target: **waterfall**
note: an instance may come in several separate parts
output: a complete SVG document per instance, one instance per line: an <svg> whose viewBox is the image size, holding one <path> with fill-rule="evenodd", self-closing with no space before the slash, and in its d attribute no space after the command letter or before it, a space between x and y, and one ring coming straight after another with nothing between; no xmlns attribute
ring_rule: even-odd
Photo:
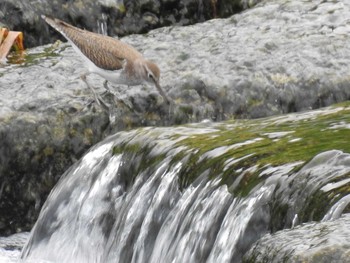
<svg viewBox="0 0 350 263"><path fill-rule="evenodd" d="M136 175L130 174L133 165L140 165L130 162L138 159L135 155L132 161L127 154L113 154L113 143L107 142L94 148L66 173L50 195L32 232L31 238L21 256L28 261L43 260L51 262L216 262L219 257L221 262L231 262L233 256L241 256L248 249L250 244L266 231L270 215L263 210L276 185L275 183L265 182L258 186L245 198L235 197L229 192L227 186L220 183L220 178L209 180L209 170L200 175L197 180L181 191L179 185L180 172L186 163L187 156L177 162L172 162L173 156L169 155L155 165L142 168ZM252 225L254 230L248 227Z"/></svg>
<svg viewBox="0 0 350 263"><path fill-rule="evenodd" d="M324 151L307 161L292 160L284 164L272 165L257 165L257 150L268 142L277 143L284 136L291 136L291 132L277 133L259 131L256 137L238 141L232 132L233 126L228 124L224 130L222 124L205 123L184 127L160 128L147 128L118 133L95 146L79 161L67 170L49 196L22 252L23 262L194 262L241 262L254 243L273 232L288 228L298 228L300 224L314 220L327 221L339 218L349 203L349 195L341 194L340 189L350 183L346 175L350 173L350 155L339 150ZM227 138L225 131L234 138L233 142L221 138ZM217 142L214 147L207 147L210 143ZM242 149L249 149L242 155ZM252 165L246 165L252 160Z"/></svg>

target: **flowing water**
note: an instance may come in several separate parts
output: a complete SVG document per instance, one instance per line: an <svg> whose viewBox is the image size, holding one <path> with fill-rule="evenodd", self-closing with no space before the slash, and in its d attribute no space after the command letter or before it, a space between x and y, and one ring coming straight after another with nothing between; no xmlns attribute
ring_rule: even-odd
<svg viewBox="0 0 350 263"><path fill-rule="evenodd" d="M204 173L201 179L180 191L178 182L179 172L184 164L181 162L171 165L171 158L165 158L162 162L151 169L147 167L136 176L133 183L128 183L129 168L125 171L124 165L127 161L122 154L113 156L111 142L98 147L85 156L80 163L69 172L51 195L40 217L30 241L23 253L24 258L34 261L39 259L51 262L216 262L231 262L233 257L240 257L259 236L266 231L270 216L263 209L270 198L276 185L274 182L265 182L245 198L234 198L229 192L226 185L220 185L219 180L207 180ZM255 226L251 230L250 225Z"/></svg>
<svg viewBox="0 0 350 263"><path fill-rule="evenodd" d="M119 133L108 138L94 147L65 173L48 198L22 252L21 258L25 262L240 262L256 241L264 240L267 235L283 229L298 228L300 224L316 220L323 223L338 219L346 211L350 200L348 191L339 191L349 188L350 155L340 150L325 150L307 161L293 159L295 150L293 145L306 138L305 127L299 132L298 121L315 127L311 122L319 115L325 124L324 132L333 132L337 111L333 109L315 114L305 113L303 117L274 118L251 122L215 124L209 122L183 127L161 128L147 128ZM290 151L289 162L272 165L259 163L264 159L274 155L258 154L258 149L287 144ZM350 131L345 125L338 127L337 134ZM277 159L283 158L286 148L277 154ZM243 137L254 130L254 137ZM290 122L287 132L281 128ZM277 125L275 130L271 130L271 123ZM243 133L238 133L242 126L246 127ZM326 120L327 113L333 122ZM262 128L268 126L268 132Z"/></svg>

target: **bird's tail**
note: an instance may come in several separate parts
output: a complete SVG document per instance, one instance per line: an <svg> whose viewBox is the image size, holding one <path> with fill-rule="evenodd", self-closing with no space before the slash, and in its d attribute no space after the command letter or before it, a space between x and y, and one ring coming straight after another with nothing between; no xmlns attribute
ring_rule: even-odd
<svg viewBox="0 0 350 263"><path fill-rule="evenodd" d="M41 18L52 27L58 31L63 34L64 33L62 29L62 26L59 25L64 21L59 20L55 18L51 18L44 15L41 15Z"/></svg>
<svg viewBox="0 0 350 263"><path fill-rule="evenodd" d="M69 35L70 37L69 31L72 31L69 29L72 29L80 31L81 29L74 27L71 25L61 20L56 18L52 18L44 15L41 15L42 19L52 27L59 32L67 39L69 40Z"/></svg>

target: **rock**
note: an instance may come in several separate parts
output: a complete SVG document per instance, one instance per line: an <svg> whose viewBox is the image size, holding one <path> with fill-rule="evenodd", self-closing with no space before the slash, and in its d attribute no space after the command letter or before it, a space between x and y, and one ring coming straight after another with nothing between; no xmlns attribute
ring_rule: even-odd
<svg viewBox="0 0 350 263"><path fill-rule="evenodd" d="M313 109L350 99L350 91L348 87L350 67L350 50L346 47L348 42L350 2L307 2L300 0L283 2L275 0L261 3L241 14L225 19L218 19L186 27L168 27L157 29L143 35L133 35L123 38L160 66L161 70L161 84L175 103L169 106L165 105L154 87L113 87L121 101L115 102L113 96L105 95L104 99L112 106L107 112L92 101L93 96L78 76L84 71L80 58L68 44L58 44L30 49L22 65L8 64L0 68L0 134L1 138L0 181L4 183L0 208L10 216L2 220L0 232L5 233L29 229L48 193L59 177L88 148L113 132L141 126L159 126L201 121L207 119L216 121L234 118L253 118ZM90 75L88 80L100 94L104 91L101 77Z"/></svg>
<svg viewBox="0 0 350 263"><path fill-rule="evenodd" d="M283 262L326 263L330 262L337 263L349 262L350 251L349 248L350 238L349 226L350 218L349 214L346 214L337 220L318 223L317 222L309 223L294 229L284 230L271 235L271 234L266 235L259 240L246 255L242 262L270 262L272 263Z"/></svg>
<svg viewBox="0 0 350 263"><path fill-rule="evenodd" d="M58 180L63 170L67 169L81 155L101 138L103 131L103 127L108 125L108 116L91 111L89 116L85 113L78 113L80 110L77 106L66 109L53 109L51 113L35 114L22 111L1 120L0 127L0 138L1 144L0 153L1 197L0 205L3 212L0 221L0 233L7 234L30 229L32 219L37 216L38 211L49 193L51 188Z"/></svg>
<svg viewBox="0 0 350 263"><path fill-rule="evenodd" d="M259 1L234 0L214 1L207 0L203 1L192 0L172 1L146 0L140 1L120 0L116 1L106 0L92 1L94 0L81 0L69 1L59 0L47 2L24 2L20 0L3 0L0 5L0 24L3 23L12 30L15 30L24 32L24 43L26 47L32 47L45 44L49 42L53 42L59 35L48 29L44 22L40 18L41 14L57 17L78 26L95 32L106 33L110 35L124 36L128 34L139 33L145 33L152 29L159 27L177 24L182 25L188 25L207 20L216 17L226 17L243 9L249 7Z"/></svg>

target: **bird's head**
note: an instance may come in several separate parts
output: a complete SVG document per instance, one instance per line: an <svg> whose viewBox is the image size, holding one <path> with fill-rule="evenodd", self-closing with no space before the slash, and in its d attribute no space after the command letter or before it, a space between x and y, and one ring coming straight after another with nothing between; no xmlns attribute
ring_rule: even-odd
<svg viewBox="0 0 350 263"><path fill-rule="evenodd" d="M149 60L142 60L144 61L140 61L139 65L141 65L142 71L141 69L142 74L142 78L144 82L149 83L155 85L158 91L164 99L165 101L170 102L169 98L168 97L163 90L160 85L160 70L158 66L156 64Z"/></svg>
<svg viewBox="0 0 350 263"><path fill-rule="evenodd" d="M156 64L151 61L147 60L146 60L144 64L144 71L145 81L153 84L157 86L158 84L159 86L160 74L160 70Z"/></svg>

